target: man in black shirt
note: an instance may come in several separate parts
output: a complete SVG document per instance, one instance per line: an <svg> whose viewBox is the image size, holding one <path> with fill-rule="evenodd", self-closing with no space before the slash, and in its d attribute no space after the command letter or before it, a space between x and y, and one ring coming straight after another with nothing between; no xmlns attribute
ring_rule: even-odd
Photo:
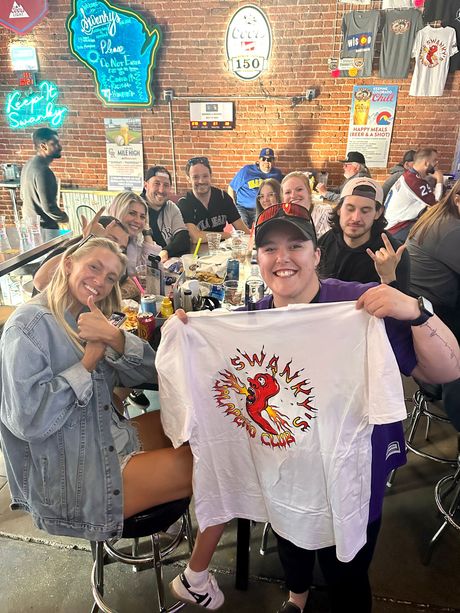
<svg viewBox="0 0 460 613"><path fill-rule="evenodd" d="M341 192L339 203L330 216L331 229L319 238L318 244L321 250L321 259L319 270L321 277L326 278L332 277L346 281L357 281L363 283L375 281L390 284L396 284L399 290L407 293L409 289L410 273L410 260L404 246L390 235L384 231L386 221L384 216L382 187L375 181L369 178L361 177L349 180Z"/></svg>
<svg viewBox="0 0 460 613"><path fill-rule="evenodd" d="M149 220L150 232L155 242L163 248L159 255L164 262L171 257L176 257L189 252L190 246L190 237L181 214L177 206L169 199L171 191L171 175L165 167L159 166L153 166L147 171L142 195L148 204Z"/></svg>
<svg viewBox="0 0 460 613"><path fill-rule="evenodd" d="M230 234L224 231L226 224L231 224L236 229L249 233L249 229L243 221L230 195L222 190L212 186L212 173L208 157L196 157L188 160L185 171L193 190L179 200L178 205L190 235L192 242L196 243L201 238L203 243L207 242L207 232L217 232L222 233L222 238L229 238Z"/></svg>

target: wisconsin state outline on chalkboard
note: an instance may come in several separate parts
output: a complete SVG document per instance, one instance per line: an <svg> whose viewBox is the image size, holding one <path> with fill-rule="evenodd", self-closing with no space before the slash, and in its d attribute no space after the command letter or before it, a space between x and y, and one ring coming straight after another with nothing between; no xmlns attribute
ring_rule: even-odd
<svg viewBox="0 0 460 613"><path fill-rule="evenodd" d="M69 46L72 54L92 71L96 85L96 93L105 106L152 106L154 99L152 88L152 76L161 39L161 32L157 25L150 31L142 18L133 11L115 6L106 0L71 0L72 11L67 20L66 25L69 35Z"/></svg>

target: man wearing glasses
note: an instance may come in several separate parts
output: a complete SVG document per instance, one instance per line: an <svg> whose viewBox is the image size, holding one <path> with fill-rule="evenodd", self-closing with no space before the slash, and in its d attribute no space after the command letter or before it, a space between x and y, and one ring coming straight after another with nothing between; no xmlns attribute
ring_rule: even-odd
<svg viewBox="0 0 460 613"><path fill-rule="evenodd" d="M264 179L273 178L281 182L283 176L280 170L274 166L275 155L273 149L266 147L261 150L258 161L254 164L245 165L240 169L230 183L228 192L235 202L241 217L248 227L251 227L255 220L256 204L256 199L260 185Z"/></svg>
<svg viewBox="0 0 460 613"><path fill-rule="evenodd" d="M192 188L187 194L178 201L178 206L181 212L192 242L196 244L201 237L202 243L207 243L207 232L217 232L222 233L222 239L230 238L230 233L224 231L225 225L230 224L236 229L249 233L249 229L241 218L232 198L227 193L220 189L212 186L212 172L208 157L193 157L186 163L185 171Z"/></svg>
<svg viewBox="0 0 460 613"><path fill-rule="evenodd" d="M323 183L318 183L315 190L325 199L334 202L338 202L340 199L340 194L345 185L350 179L358 177L371 177L370 173L366 165L365 157L362 153L355 151L351 151L347 153L346 159L340 161L343 165L343 175L346 180L337 188L331 188L327 189Z"/></svg>

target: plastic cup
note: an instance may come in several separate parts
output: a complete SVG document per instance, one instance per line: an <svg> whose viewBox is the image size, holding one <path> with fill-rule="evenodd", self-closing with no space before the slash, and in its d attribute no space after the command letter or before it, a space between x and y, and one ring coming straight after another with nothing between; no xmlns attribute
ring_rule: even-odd
<svg viewBox="0 0 460 613"><path fill-rule="evenodd" d="M186 254L181 256L181 260L186 278L192 278L196 276L196 271L197 265L198 255L190 254Z"/></svg>
<svg viewBox="0 0 460 613"><path fill-rule="evenodd" d="M216 232L208 232L206 233L208 245L208 251L209 255L216 255L219 251L220 244L221 240L221 234Z"/></svg>
<svg viewBox="0 0 460 613"><path fill-rule="evenodd" d="M140 265L136 267L136 276L144 289L146 288L147 269L147 265Z"/></svg>
<svg viewBox="0 0 460 613"><path fill-rule="evenodd" d="M247 246L245 243L241 243L235 246L232 246L232 257L233 259L237 259L240 263L244 264L246 260L247 256Z"/></svg>
<svg viewBox="0 0 460 613"><path fill-rule="evenodd" d="M223 287L224 285L224 305L228 308L239 306L241 303L242 297L242 293L239 289L239 282L235 280L224 281Z"/></svg>
<svg viewBox="0 0 460 613"><path fill-rule="evenodd" d="M24 220L31 243L35 245L41 243L42 239L40 228L40 221L41 219L39 215L36 215L25 218Z"/></svg>

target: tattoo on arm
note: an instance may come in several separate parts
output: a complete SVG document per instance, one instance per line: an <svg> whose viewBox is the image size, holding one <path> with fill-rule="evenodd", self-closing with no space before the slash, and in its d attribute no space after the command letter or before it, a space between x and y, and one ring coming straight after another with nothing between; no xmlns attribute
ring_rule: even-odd
<svg viewBox="0 0 460 613"><path fill-rule="evenodd" d="M429 329L430 333L430 337L437 337L441 342L448 350L450 353L450 359L455 361L456 366L460 373L460 363L453 348L449 344L449 343L442 338L437 331L437 329L432 326L428 320L423 326L425 326Z"/></svg>

